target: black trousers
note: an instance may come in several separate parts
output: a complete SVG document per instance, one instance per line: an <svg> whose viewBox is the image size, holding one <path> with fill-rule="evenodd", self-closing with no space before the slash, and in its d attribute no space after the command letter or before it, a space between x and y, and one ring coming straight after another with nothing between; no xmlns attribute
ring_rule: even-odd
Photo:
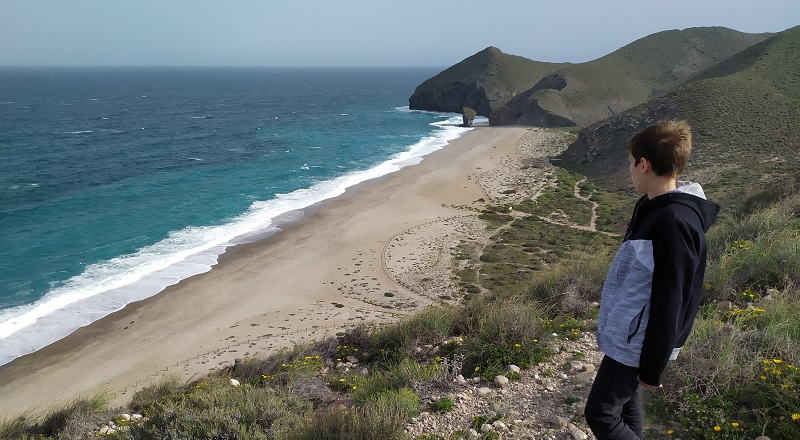
<svg viewBox="0 0 800 440"><path fill-rule="evenodd" d="M638 368L627 366L605 355L599 367L585 407L584 413L587 423L598 440L639 440L643 438L643 415L638 377Z"/></svg>

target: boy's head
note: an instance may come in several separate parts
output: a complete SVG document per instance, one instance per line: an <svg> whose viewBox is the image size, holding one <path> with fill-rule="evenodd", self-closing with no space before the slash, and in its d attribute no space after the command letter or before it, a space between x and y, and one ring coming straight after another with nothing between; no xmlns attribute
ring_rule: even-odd
<svg viewBox="0 0 800 440"><path fill-rule="evenodd" d="M691 128L685 120L663 120L649 126L642 130L632 137L628 145L629 172L636 191L640 193L648 193L653 188L675 180L682 172L688 160L692 146Z"/></svg>

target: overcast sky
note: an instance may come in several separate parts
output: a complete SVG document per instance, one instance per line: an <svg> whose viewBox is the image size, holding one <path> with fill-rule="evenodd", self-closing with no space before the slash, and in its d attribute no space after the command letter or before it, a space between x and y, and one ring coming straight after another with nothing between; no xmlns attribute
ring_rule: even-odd
<svg viewBox="0 0 800 440"><path fill-rule="evenodd" d="M800 24L800 0L635 0L614 1L592 0L527 1L373 0L282 1L226 0L0 0L0 65L250 65L297 66L447 66L487 46L497 46L505 52L522 55L536 60L581 62L597 58L643 36L662 30L701 26L723 26L746 32L775 32Z"/></svg>

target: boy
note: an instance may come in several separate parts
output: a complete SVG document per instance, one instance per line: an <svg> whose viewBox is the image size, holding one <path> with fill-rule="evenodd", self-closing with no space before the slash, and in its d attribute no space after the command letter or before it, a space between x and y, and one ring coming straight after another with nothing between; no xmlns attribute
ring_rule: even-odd
<svg viewBox="0 0 800 440"><path fill-rule="evenodd" d="M691 149L691 132L688 123L678 120L668 120L655 123L635 135L628 144L629 173L636 191L644 194L637 202L621 245L611 265L602 290L598 320L597 343L604 354L587 401L584 413L589 426L598 439L630 440L642 438L642 413L639 384L646 388L662 388L661 377L668 360L674 360L689 334L698 308L706 263L705 233L715 221L719 210L719 205L706 199L702 188L698 183L676 180L686 165Z"/></svg>

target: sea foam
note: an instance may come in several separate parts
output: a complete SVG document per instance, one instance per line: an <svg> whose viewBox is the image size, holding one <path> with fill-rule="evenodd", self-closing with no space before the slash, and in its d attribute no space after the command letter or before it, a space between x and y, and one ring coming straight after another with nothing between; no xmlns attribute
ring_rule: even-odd
<svg viewBox="0 0 800 440"><path fill-rule="evenodd" d="M367 169L348 172L340 176L266 200L253 202L242 214L221 225L209 226L193 226L171 232L167 238L132 253L87 266L81 274L73 277L51 290L36 303L0 310L0 366L20 356L33 352L66 336L81 327L123 308L127 304L150 297L185 278L209 271L227 247L280 231L281 219L291 219L293 213L302 214L301 210L321 201L341 195L349 187L396 171L406 166L420 163L424 156L443 147L471 128L458 127L461 115L436 113L445 119L430 124L436 127L433 133L386 160ZM408 107L398 107L394 111L409 112Z"/></svg>

